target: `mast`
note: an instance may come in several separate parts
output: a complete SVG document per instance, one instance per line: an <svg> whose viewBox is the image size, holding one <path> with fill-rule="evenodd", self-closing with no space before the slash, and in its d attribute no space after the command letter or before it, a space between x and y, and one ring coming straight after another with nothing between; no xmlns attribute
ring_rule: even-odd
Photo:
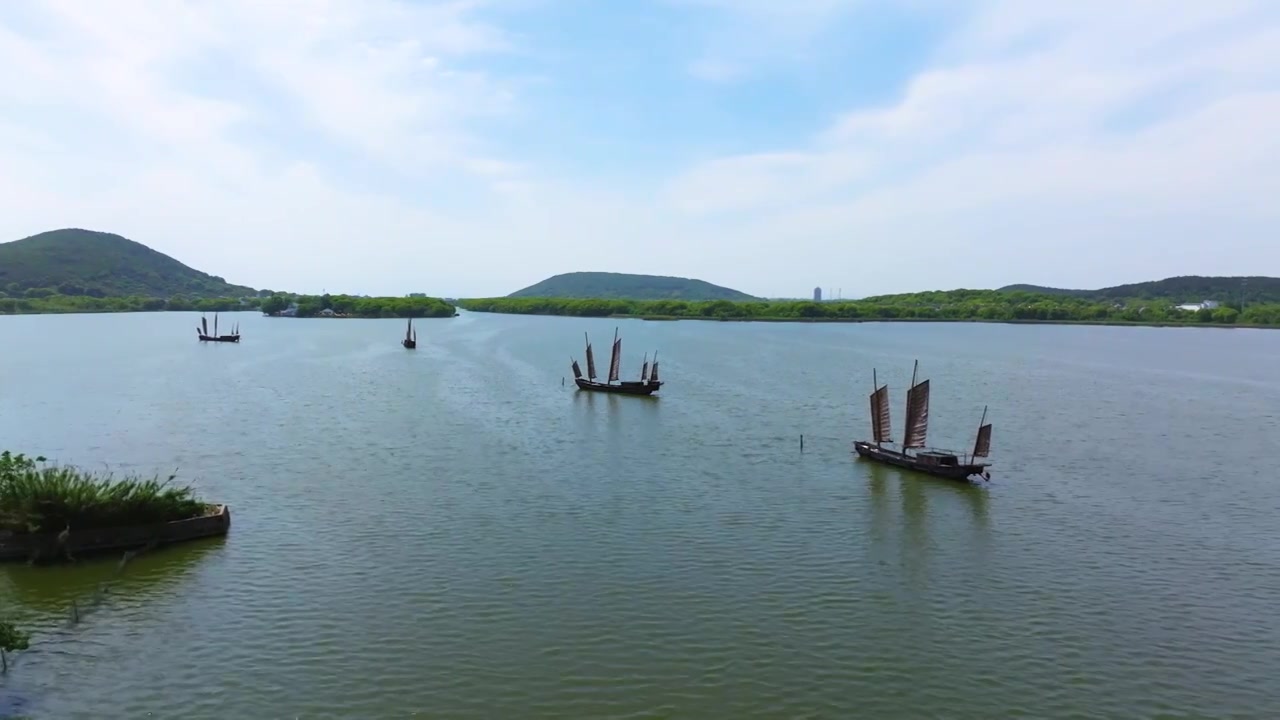
<svg viewBox="0 0 1280 720"><path fill-rule="evenodd" d="M913 367L913 373L911 383L908 390L905 408L905 413L906 423L904 427L904 432L903 449L906 450L906 444L910 434L911 418L912 413L911 392L915 387L917 379L918 363L918 358Z"/></svg>
<svg viewBox="0 0 1280 720"><path fill-rule="evenodd" d="M621 346L617 328L615 328L615 338L613 344L609 373L608 378L608 382L618 381L620 372L620 364Z"/></svg>
<svg viewBox="0 0 1280 720"><path fill-rule="evenodd" d="M984 421L987 415L987 407L984 405L984 409L978 430L972 455L975 459L976 457L989 457L992 425Z"/></svg>
<svg viewBox="0 0 1280 720"><path fill-rule="evenodd" d="M589 380L594 381L597 377L596 372L594 358L590 341L586 333L584 331L584 338L586 338L586 351L587 375Z"/></svg>
<svg viewBox="0 0 1280 720"><path fill-rule="evenodd" d="M873 368L873 392L870 397L873 438L879 449L883 442L892 442L888 391L888 387L879 385L876 372Z"/></svg>
<svg viewBox="0 0 1280 720"><path fill-rule="evenodd" d="M904 452L910 448L925 448L927 431L930 381L926 380L917 385L918 359L913 370L912 384L908 392L903 447Z"/></svg>

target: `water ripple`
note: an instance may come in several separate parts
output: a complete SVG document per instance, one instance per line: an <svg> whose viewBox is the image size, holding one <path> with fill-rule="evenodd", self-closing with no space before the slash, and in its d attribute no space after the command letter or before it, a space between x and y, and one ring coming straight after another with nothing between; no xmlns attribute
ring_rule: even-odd
<svg viewBox="0 0 1280 720"><path fill-rule="evenodd" d="M112 574L114 559L72 569L6 568L0 572L0 606L36 632L36 646L0 684L0 711L40 717L183 717L716 718L1271 717L1279 706L1280 626L1271 607L1280 591L1280 547L1271 522L1280 501L1256 418L1274 424L1278 384L1265 371L1280 336L1154 334L1154 351L1122 334L1004 326L786 326L486 317L420 323L420 350L407 354L397 344L401 323L242 320L243 346L213 349L172 341L156 324L191 325L170 315L73 318L0 318L7 336L41 354L0 356L0 376L30 379L3 387L0 428L4 443L76 461L144 471L173 467L234 509L229 538L140 556L78 625L67 622L70 601L88 597ZM899 395L915 354L936 384L937 435L960 446L969 441L983 404L991 404L998 430L995 484L984 489L917 479L851 459L848 440L861 431L873 364ZM584 329L603 338L619 323L628 348L659 348L670 385L654 400L591 395L560 385ZM1208 392L1188 386L1196 361L1230 352L1239 378L1216 366ZM93 344L92 366L75 350L98 331L118 342Z"/></svg>

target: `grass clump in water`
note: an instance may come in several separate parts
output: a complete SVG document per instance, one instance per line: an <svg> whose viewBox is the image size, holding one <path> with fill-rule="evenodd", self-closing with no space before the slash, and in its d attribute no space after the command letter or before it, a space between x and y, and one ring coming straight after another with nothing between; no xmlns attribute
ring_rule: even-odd
<svg viewBox="0 0 1280 720"><path fill-rule="evenodd" d="M193 487L172 485L175 475L164 480L130 477L116 479L109 475L101 477L68 466L46 465L43 457L30 457L5 451L0 454L0 530L16 533L47 533L88 529L136 526L187 519L208 514L210 505L196 498Z"/></svg>
<svg viewBox="0 0 1280 720"><path fill-rule="evenodd" d="M8 661L7 654L28 649L30 636L16 627L12 622L0 621L0 672L8 672Z"/></svg>

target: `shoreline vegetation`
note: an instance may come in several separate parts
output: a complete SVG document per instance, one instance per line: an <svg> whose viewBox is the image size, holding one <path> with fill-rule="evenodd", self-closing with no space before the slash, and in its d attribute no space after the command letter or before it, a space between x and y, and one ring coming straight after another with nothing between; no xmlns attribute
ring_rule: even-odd
<svg viewBox="0 0 1280 720"><path fill-rule="evenodd" d="M776 301L727 301L637 300L542 298L485 298L457 300L459 306L469 311L486 313L628 318L659 321L686 320L756 322L983 322L1033 324L1070 324L1143 326L1280 328L1280 304L1222 305L1191 310L1180 309L1173 301L1162 299L1093 300L1067 296L1019 291L981 290L954 290L883 296L845 301L780 300Z"/></svg>
<svg viewBox="0 0 1280 720"><path fill-rule="evenodd" d="M345 295L286 295L277 293L262 299L258 309L269 316L307 318L318 317L357 318L442 318L453 317L456 313L455 306L439 298L423 296L395 297L365 297Z"/></svg>
<svg viewBox="0 0 1280 720"><path fill-rule="evenodd" d="M5 451L0 454L0 533L10 533L14 536L134 527L198 518L210 514L216 506L198 498L192 486L172 485L175 475L166 479L154 478L100 476L69 466L50 464L42 457L30 457Z"/></svg>
<svg viewBox="0 0 1280 720"><path fill-rule="evenodd" d="M65 295L53 289L24 290L22 297L11 297L0 290L0 315L147 312L216 312L259 311L269 314L282 312L292 306L296 306L296 317L331 317L323 311L331 309L335 317L358 318L434 318L451 317L457 312L455 307L439 298L427 297L367 297L343 295L301 295L277 293L239 298L203 298L180 296L158 298L135 296L113 297L98 297L86 295Z"/></svg>

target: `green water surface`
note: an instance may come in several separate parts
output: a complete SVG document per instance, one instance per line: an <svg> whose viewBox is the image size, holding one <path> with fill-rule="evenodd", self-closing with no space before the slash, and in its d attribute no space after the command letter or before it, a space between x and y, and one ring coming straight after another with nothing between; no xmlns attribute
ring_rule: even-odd
<svg viewBox="0 0 1280 720"><path fill-rule="evenodd" d="M241 313L241 345L197 344L192 314L0 317L0 446L114 472L168 473L175 468L207 497L232 506L230 536L142 555L117 576L115 557L68 568L0 567L0 611L33 631L32 647L0 682L0 718L555 718L1280 718L1280 332L1245 330L926 324L811 325L620 321L469 314L419 322L419 350L402 350L403 321L270 319ZM931 441L965 449L987 404L994 427L992 484L985 488L923 478L854 460L849 441L865 436L872 367L891 385L896 433L913 359L932 382ZM667 385L656 400L575 392L568 367L587 330L606 349L616 325L624 338L624 377L638 375L642 353L658 349Z"/></svg>

